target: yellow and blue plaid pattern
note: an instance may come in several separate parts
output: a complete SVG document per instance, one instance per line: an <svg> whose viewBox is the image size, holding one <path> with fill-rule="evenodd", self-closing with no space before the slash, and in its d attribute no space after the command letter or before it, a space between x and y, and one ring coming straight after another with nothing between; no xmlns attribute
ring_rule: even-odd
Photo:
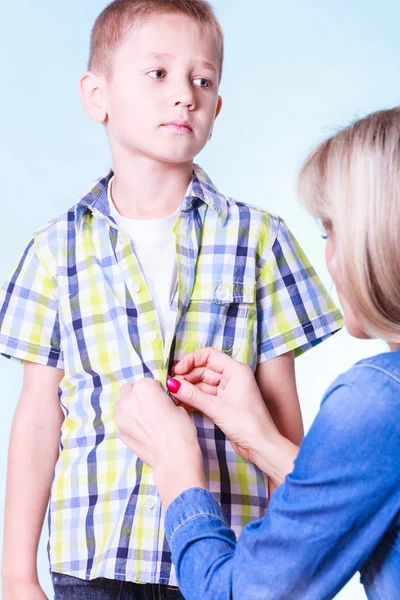
<svg viewBox="0 0 400 600"><path fill-rule="evenodd" d="M220 194L197 165L175 228L178 269L178 279L167 339L163 341L154 306L128 237L118 229L110 214L107 197L107 185L112 173L101 179L76 206L34 234L2 292L0 303L0 352L9 357L65 369L59 393L65 417L60 438L60 455L56 466L49 509L50 536L49 551L51 570L85 579L100 577L143 582L176 584L169 548L164 538L163 513L151 471L119 439L113 418L113 406L122 383L152 376L164 385L171 365L188 351L211 345L252 366L290 350L301 353L341 327L341 317L309 263L284 223L278 218L250 205L239 203ZM194 414L210 489L221 504L229 524L239 533L245 524L262 516L268 503L265 476L253 465L238 457L220 430L201 414Z"/></svg>

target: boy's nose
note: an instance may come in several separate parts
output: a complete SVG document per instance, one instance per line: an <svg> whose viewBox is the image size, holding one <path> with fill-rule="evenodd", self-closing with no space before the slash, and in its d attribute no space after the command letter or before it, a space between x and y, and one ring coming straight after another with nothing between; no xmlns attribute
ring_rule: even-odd
<svg viewBox="0 0 400 600"><path fill-rule="evenodd" d="M195 107L194 99L190 100L178 101L175 103L175 106L177 106L181 105L188 109L188 110L192 111Z"/></svg>
<svg viewBox="0 0 400 600"><path fill-rule="evenodd" d="M172 96L174 106L178 106L180 105L192 111L195 107L195 99L194 92L190 85L183 85L178 87Z"/></svg>

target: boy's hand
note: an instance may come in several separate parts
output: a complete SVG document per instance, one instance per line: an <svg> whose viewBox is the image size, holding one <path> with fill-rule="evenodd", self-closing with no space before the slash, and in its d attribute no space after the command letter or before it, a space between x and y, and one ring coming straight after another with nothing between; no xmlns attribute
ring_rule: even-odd
<svg viewBox="0 0 400 600"><path fill-rule="evenodd" d="M2 596L3 600L49 600L45 594L40 586L38 582L33 583L21 582L22 581L14 582L6 581L5 582L3 578L2 592Z"/></svg>
<svg viewBox="0 0 400 600"><path fill-rule="evenodd" d="M177 407L158 382L152 379L146 378L134 384L126 384L121 387L119 399L116 403L114 410L115 420L120 432L121 440L140 458L154 470L154 478L164 505L168 506L172 499L189 487L206 487L202 457L197 436L197 431L187 412L182 407Z"/></svg>

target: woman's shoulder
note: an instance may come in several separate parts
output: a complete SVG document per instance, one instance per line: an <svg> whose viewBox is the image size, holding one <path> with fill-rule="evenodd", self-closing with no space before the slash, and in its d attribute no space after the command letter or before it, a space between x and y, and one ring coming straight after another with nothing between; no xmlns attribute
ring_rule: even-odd
<svg viewBox="0 0 400 600"><path fill-rule="evenodd" d="M389 378L396 384L400 385L400 349L396 351L390 351L373 356L359 361L348 372L351 378L367 377L371 376L376 378L379 373L379 378L385 379Z"/></svg>
<svg viewBox="0 0 400 600"><path fill-rule="evenodd" d="M362 360L353 365L348 371L340 375L331 385L324 396L323 403L333 395L337 396L339 394L351 396L353 402L358 398L360 402L366 407L371 403L376 409L378 405L383 406L388 403L381 401L391 399L400 410L400 349L396 351L379 354Z"/></svg>

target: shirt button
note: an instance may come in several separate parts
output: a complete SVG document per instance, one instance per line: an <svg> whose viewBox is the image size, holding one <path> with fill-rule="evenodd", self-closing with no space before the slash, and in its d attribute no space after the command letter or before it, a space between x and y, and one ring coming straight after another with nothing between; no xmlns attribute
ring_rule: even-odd
<svg viewBox="0 0 400 600"><path fill-rule="evenodd" d="M156 505L156 502L154 498L150 497L148 497L145 502L145 507L150 510L154 509Z"/></svg>
<svg viewBox="0 0 400 600"><path fill-rule="evenodd" d="M216 289L215 292L216 298L222 300L224 299L224 293L223 288L221 284L219 284Z"/></svg>
<svg viewBox="0 0 400 600"><path fill-rule="evenodd" d="M157 340L157 336L158 337L156 332L152 332L148 334L147 333L146 340L152 342L153 342Z"/></svg>
<svg viewBox="0 0 400 600"><path fill-rule="evenodd" d="M136 283L134 284L133 284L132 288L135 293L139 293L141 288L140 284Z"/></svg>

